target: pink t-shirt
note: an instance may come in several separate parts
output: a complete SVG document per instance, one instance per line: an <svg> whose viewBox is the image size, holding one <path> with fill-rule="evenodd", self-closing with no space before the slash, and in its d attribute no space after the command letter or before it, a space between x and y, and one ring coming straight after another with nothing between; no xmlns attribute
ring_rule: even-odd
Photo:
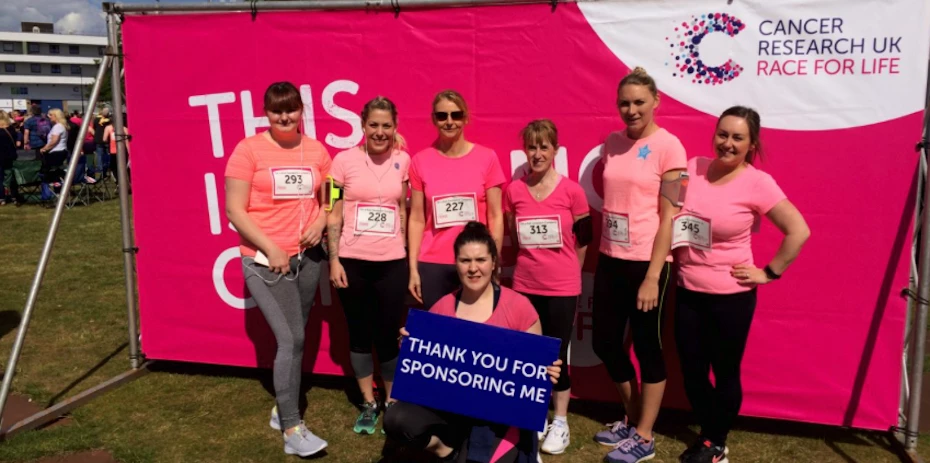
<svg viewBox="0 0 930 463"><path fill-rule="evenodd" d="M716 294L730 294L747 291L752 287L739 285L730 272L733 266L739 264L753 264L751 244L751 233L756 223L786 196L770 175L749 165L731 181L720 186L711 185L707 178L707 170L713 159L700 157L689 160L688 164L689 182L685 205L681 211L695 214L710 220L712 252L708 252L687 246L674 249L675 257L680 267L678 278L679 285L694 291Z"/></svg>
<svg viewBox="0 0 930 463"><path fill-rule="evenodd" d="M487 225L487 189L499 187L506 181L496 153L491 149L475 144L469 153L459 158L448 158L432 147L422 150L412 158L409 174L411 188L424 193L425 197L424 207L426 220L424 233L418 258L420 262L444 264L454 264L453 243L467 221L475 220Z"/></svg>
<svg viewBox="0 0 930 463"><path fill-rule="evenodd" d="M299 253L299 236L318 218L321 211L317 198L323 178L329 174L332 161L325 147L319 141L303 136L301 148L282 149L267 138L263 132L240 141L233 151L226 166L225 177L243 180L251 184L247 211L250 217L274 243L290 256ZM295 196L288 195L293 190L285 189L275 196L273 185L284 188L295 184L284 184L295 180L294 174L303 172L301 179L312 175L312 193ZM257 247L241 236L240 252L244 256L256 256Z"/></svg>
<svg viewBox="0 0 930 463"><path fill-rule="evenodd" d="M611 133L603 146L602 159L604 164L603 177L604 205L600 252L610 257L633 261L650 261L660 220L660 205L659 196L662 175L670 170L685 169L687 164L685 149L676 136L661 128L650 136L636 140L629 139L622 131Z"/></svg>
<svg viewBox="0 0 930 463"><path fill-rule="evenodd" d="M523 332L527 331L538 319L538 315L531 303L526 297L506 287L501 287L500 299L490 318L483 323L485 324ZM430 308L429 312L445 316L456 317L456 293L450 293L439 300Z"/></svg>
<svg viewBox="0 0 930 463"><path fill-rule="evenodd" d="M581 293L581 272L575 247L575 238L572 232L574 217L586 214L590 211L585 193L580 185L560 175L559 182L549 196L539 201L530 193L525 177L514 181L507 188L504 195L503 208L505 212L514 214L518 236L514 238L519 246L513 278L513 289L524 293L548 296L574 296Z"/></svg>
<svg viewBox="0 0 930 463"><path fill-rule="evenodd" d="M339 246L339 257L376 261L400 260L406 256L404 238L401 231L401 207L406 207L405 200L402 196L404 183L408 180L410 157L406 152L399 150L371 157L361 149L357 147L337 153L332 165L331 177L344 187L343 204L343 225Z"/></svg>

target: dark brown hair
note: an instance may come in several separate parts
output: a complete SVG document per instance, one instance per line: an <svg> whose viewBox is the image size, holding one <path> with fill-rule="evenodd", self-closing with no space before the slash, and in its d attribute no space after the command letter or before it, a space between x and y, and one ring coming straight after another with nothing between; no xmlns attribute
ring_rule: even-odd
<svg viewBox="0 0 930 463"><path fill-rule="evenodd" d="M746 162L752 165L757 156L761 161L763 158L763 151L760 137L761 127L761 120L758 112L751 108L743 106L732 106L724 111L718 119L717 128L724 117L731 116L738 117L745 120L749 130L750 142L753 148L746 154Z"/></svg>
<svg viewBox="0 0 930 463"><path fill-rule="evenodd" d="M473 221L467 223L464 227L463 231L456 237L454 244L454 255L458 256L460 248L470 243L480 243L486 245L495 265L498 263L498 253L497 246L492 237L488 228L480 222Z"/></svg>
<svg viewBox="0 0 930 463"><path fill-rule="evenodd" d="M292 83L284 81L271 84L267 89L264 95L264 110L271 112L291 112L299 110L303 108L303 104L302 99L298 90Z"/></svg>

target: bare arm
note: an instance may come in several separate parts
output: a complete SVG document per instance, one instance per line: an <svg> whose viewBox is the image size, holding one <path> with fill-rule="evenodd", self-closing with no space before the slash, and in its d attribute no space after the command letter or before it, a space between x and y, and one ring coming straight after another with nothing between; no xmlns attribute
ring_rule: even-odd
<svg viewBox="0 0 930 463"><path fill-rule="evenodd" d="M399 218L400 222L399 224L401 237L403 242L407 243L407 206L406 200L409 188L408 182L402 182L402 194L398 201Z"/></svg>
<svg viewBox="0 0 930 463"><path fill-rule="evenodd" d="M56 135L51 135L47 144L40 149L43 151L49 151L58 144L59 141L61 137L59 134L54 134Z"/></svg>
<svg viewBox="0 0 930 463"><path fill-rule="evenodd" d="M28 129L24 129L24 133L23 140L26 149L31 149L29 141L30 134L30 130L27 128Z"/></svg>
<svg viewBox="0 0 930 463"><path fill-rule="evenodd" d="M339 288L348 287L348 281L343 267L339 259L339 246L344 220L344 202L341 198L336 200L331 211L329 212L327 220L327 235L330 271L330 280L334 287ZM338 182L335 182L337 186L342 187Z"/></svg>
<svg viewBox="0 0 930 463"><path fill-rule="evenodd" d="M269 259L269 269L288 271L286 253L275 244L248 215L247 211L251 186L250 182L227 177L225 181L226 197L226 213L227 217L241 235L248 241L258 247ZM283 254L284 262L279 261Z"/></svg>
<svg viewBox="0 0 930 463"><path fill-rule="evenodd" d="M500 187L493 187L486 190L487 204L487 223L492 237L498 248L498 255L501 255L502 250L504 227L504 221L502 209L502 191Z"/></svg>
<svg viewBox="0 0 930 463"><path fill-rule="evenodd" d="M774 206L766 215L784 235L782 242L776 254L767 266L776 274L780 275L789 267L799 254L803 246L810 236L811 232L803 217L796 207L789 200L785 199ZM738 265L730 272L742 284L764 284L771 281L762 269L746 265Z"/></svg>
<svg viewBox="0 0 930 463"><path fill-rule="evenodd" d="M422 296L420 282L420 277L418 271L418 257L425 228L425 196L423 192L413 189L411 193L411 208L407 228L408 250L409 274L410 281L408 287L413 296L422 303Z"/></svg>
<svg viewBox="0 0 930 463"><path fill-rule="evenodd" d="M587 245L580 245L576 239L575 245L575 249L577 257L578 258L580 267L583 269L585 263L586 255ZM590 216L589 212L581 215L573 217L575 223L582 219Z"/></svg>
<svg viewBox="0 0 930 463"><path fill-rule="evenodd" d="M314 247L322 241L323 231L325 229L329 215L326 210L323 201L326 182L321 182L316 198L319 206L319 214L315 221L308 226L306 230L302 233L299 241L299 245L308 248Z"/></svg>
<svg viewBox="0 0 930 463"><path fill-rule="evenodd" d="M651 310L659 305L659 279L671 246L673 217L681 210L663 195L659 194L660 205L660 223L655 238L649 265L645 279L640 288L637 299L637 309L646 311ZM667 171L662 176L662 181L674 181L680 177L681 169Z"/></svg>

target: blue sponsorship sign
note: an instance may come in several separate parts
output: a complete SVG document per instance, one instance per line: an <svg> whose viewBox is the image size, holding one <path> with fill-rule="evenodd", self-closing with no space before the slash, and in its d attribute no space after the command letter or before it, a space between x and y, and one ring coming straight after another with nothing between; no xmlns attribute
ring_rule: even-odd
<svg viewBox="0 0 930 463"><path fill-rule="evenodd" d="M434 314L414 309L408 315L406 328L410 335L402 340L392 395L396 399L436 409L530 430L543 431L552 387L546 368L558 358L560 340Z"/></svg>

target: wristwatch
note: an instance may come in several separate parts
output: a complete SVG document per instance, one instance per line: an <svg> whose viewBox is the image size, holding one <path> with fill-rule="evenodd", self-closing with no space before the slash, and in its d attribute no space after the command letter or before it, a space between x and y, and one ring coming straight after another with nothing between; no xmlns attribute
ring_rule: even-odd
<svg viewBox="0 0 930 463"><path fill-rule="evenodd" d="M763 269L767 277L771 280L778 280L781 276L782 275L776 274L767 264Z"/></svg>

